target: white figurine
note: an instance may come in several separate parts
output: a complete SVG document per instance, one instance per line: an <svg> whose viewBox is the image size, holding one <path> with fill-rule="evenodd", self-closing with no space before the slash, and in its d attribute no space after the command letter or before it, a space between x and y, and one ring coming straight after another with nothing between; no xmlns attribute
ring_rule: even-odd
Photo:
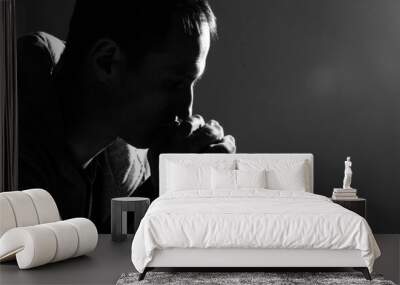
<svg viewBox="0 0 400 285"><path fill-rule="evenodd" d="M343 189L352 189L351 185L352 175L352 168L351 170L352 162L350 161L350 157L347 157L347 159L345 162L345 170L344 174L345 174L343 182Z"/></svg>

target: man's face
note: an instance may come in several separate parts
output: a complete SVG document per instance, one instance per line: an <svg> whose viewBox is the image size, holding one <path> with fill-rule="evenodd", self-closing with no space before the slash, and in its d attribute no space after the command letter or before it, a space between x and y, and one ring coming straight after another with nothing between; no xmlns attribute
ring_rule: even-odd
<svg viewBox="0 0 400 285"><path fill-rule="evenodd" d="M210 45L210 33L208 24L204 22L201 26L201 32L199 36L189 36L184 34L182 28L177 24L172 27L163 51L148 53L139 69L135 71L128 71L122 85L122 95L126 100L119 115L122 127L119 135L129 143L137 147L148 147L159 128L172 123L176 117L183 119L192 115L193 95L193 89L205 70L206 60Z"/></svg>

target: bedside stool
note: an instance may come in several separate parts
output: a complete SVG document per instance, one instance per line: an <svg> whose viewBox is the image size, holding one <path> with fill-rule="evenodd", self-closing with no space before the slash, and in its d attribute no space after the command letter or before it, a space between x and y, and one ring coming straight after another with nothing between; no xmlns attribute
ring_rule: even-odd
<svg viewBox="0 0 400 285"><path fill-rule="evenodd" d="M111 201L111 229L112 241L124 241L127 236L127 212L134 212L134 234L139 226L141 220L145 214L150 204L150 199L141 197L120 197L118 198L113 198Z"/></svg>
<svg viewBox="0 0 400 285"><path fill-rule="evenodd" d="M366 199L362 198L352 199L344 200L346 199L333 199L331 198L332 201L344 207L345 208L350 210L358 214L366 219L367 218L366 205Z"/></svg>

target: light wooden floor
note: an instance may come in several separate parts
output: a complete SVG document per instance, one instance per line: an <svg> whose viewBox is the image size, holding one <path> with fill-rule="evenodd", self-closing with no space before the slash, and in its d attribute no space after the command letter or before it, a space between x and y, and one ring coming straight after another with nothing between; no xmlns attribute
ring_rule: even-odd
<svg viewBox="0 0 400 285"><path fill-rule="evenodd" d="M381 257L376 260L374 268L374 272L384 274L385 278L391 280L397 284L400 284L400 234L374 234L381 251Z"/></svg>

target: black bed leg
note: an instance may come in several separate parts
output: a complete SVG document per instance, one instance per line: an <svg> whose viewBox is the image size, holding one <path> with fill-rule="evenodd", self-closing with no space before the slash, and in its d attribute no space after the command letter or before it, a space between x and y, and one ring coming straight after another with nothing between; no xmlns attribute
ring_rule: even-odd
<svg viewBox="0 0 400 285"><path fill-rule="evenodd" d="M366 280L372 280L371 276L367 267L356 267L358 268L354 268L354 269L362 272Z"/></svg>
<svg viewBox="0 0 400 285"><path fill-rule="evenodd" d="M146 274L148 270L146 267L143 272L139 274L138 281L140 281L144 279Z"/></svg>
<svg viewBox="0 0 400 285"><path fill-rule="evenodd" d="M364 276L367 280L372 280L371 276L367 267L364 267L362 270L362 272Z"/></svg>

